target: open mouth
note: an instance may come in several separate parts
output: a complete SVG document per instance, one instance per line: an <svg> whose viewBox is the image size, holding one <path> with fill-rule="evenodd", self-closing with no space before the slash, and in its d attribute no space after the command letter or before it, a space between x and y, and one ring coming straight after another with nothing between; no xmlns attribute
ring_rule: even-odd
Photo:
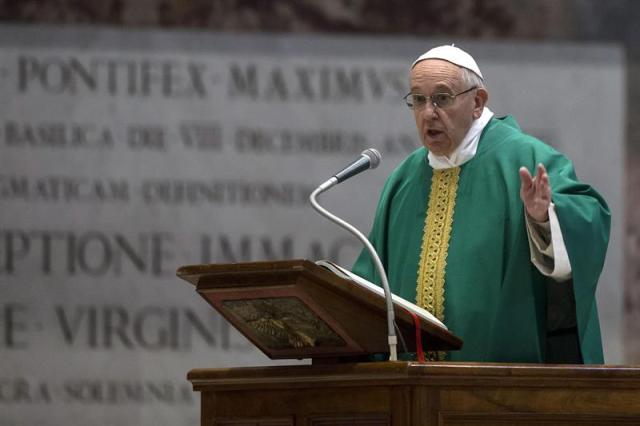
<svg viewBox="0 0 640 426"><path fill-rule="evenodd" d="M442 130L428 130L427 132L428 136L433 138L437 137L445 132L441 131Z"/></svg>

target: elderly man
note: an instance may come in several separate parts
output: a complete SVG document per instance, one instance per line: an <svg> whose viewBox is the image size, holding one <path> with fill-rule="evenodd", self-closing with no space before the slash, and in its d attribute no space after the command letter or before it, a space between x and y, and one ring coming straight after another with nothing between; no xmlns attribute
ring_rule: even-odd
<svg viewBox="0 0 640 426"><path fill-rule="evenodd" d="M424 307L443 321L452 332L465 340L462 350L449 353L447 359L465 361L525 362L569 362L602 363L603 358L595 295L597 281L603 266L609 234L610 219L607 205L597 192L577 179L571 162L548 145L522 132L512 117L497 118L486 106L489 96L477 64L469 54L454 46L440 46L428 51L413 63L410 74L410 92L404 99L413 112L422 147L405 159L387 180L380 199L370 239L382 258L393 292ZM379 282L368 254L363 252L354 265L354 272L372 281Z"/></svg>

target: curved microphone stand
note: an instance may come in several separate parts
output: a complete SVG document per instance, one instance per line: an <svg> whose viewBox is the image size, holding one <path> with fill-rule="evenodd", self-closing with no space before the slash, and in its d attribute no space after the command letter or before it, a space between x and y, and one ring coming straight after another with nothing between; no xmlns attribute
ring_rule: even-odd
<svg viewBox="0 0 640 426"><path fill-rule="evenodd" d="M391 294L386 273L379 257L374 248L366 237L358 230L353 226L326 210L317 202L316 197L321 193L326 191L338 183L337 177L332 177L317 188L311 194L309 198L313 208L323 216L350 232L358 238L368 250L374 262L379 275L380 275L385 295L387 313L388 333L388 341L390 354L389 361L397 361L397 338L394 327L395 319Z"/></svg>

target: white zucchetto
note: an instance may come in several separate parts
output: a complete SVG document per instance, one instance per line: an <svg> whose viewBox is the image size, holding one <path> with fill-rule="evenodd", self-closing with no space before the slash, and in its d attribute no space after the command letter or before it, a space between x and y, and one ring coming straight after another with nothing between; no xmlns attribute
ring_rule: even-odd
<svg viewBox="0 0 640 426"><path fill-rule="evenodd" d="M483 79L483 77L477 64L471 55L459 48L452 45L443 45L431 49L423 54L415 60L411 66L413 69L417 63L427 59L439 59L447 61L459 66L470 70Z"/></svg>

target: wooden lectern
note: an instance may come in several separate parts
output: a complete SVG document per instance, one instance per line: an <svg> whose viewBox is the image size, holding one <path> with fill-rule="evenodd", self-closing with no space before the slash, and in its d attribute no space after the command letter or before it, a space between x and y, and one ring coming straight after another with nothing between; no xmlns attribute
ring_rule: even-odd
<svg viewBox="0 0 640 426"><path fill-rule="evenodd" d="M476 363L354 362L367 355L387 351L385 302L313 262L294 260L223 265L199 265L180 268L177 275L195 285L198 292L232 324L271 358L312 358L313 365L193 370L187 375L195 390L201 392L201 425L267 426L294 425L298 426L461 425L640 425L640 368L629 367L496 364ZM456 350L463 342L447 330L427 321L421 321L402 309L396 309L397 322L409 351L420 338L426 350Z"/></svg>
<svg viewBox="0 0 640 426"><path fill-rule="evenodd" d="M312 262L304 260L231 264L185 266L177 271L178 276L194 284L198 293L227 319L234 326L271 359L298 359L311 358L315 363L350 359L388 351L386 313L384 299ZM462 341L443 327L412 315L396 306L396 320L407 349L415 352L417 336L416 326L419 322L420 339L424 348L430 350L453 350L461 347Z"/></svg>

